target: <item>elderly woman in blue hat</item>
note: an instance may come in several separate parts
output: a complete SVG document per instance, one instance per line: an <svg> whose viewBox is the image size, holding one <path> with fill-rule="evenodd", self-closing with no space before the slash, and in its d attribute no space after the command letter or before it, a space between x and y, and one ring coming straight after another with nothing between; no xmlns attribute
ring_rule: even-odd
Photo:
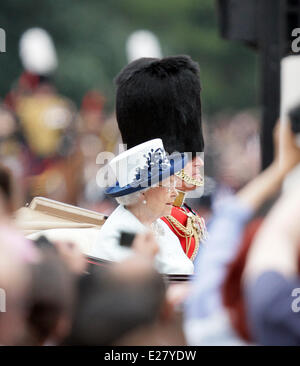
<svg viewBox="0 0 300 366"><path fill-rule="evenodd" d="M133 250L120 245L121 232L127 232L135 234L146 232L150 230L154 232L159 249L154 259L157 270L162 273L177 274L193 274L193 262L185 255L178 238L160 218L171 213L172 205L177 195L174 174L184 168L188 158L185 154L177 153L167 156L161 139L153 139L127 150L111 160L109 164L110 172L114 174L115 183L106 189L106 194L117 199L119 205L109 217L101 229L93 246L92 254L96 257L113 261L120 261L127 258L133 254Z"/></svg>

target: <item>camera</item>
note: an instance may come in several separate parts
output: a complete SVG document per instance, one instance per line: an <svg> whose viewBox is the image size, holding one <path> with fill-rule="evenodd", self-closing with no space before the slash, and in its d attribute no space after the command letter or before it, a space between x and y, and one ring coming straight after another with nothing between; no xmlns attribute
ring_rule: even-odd
<svg viewBox="0 0 300 366"><path fill-rule="evenodd" d="M131 247L135 237L135 234L133 233L125 232L121 232L120 240L119 242L120 246L126 247L130 248Z"/></svg>

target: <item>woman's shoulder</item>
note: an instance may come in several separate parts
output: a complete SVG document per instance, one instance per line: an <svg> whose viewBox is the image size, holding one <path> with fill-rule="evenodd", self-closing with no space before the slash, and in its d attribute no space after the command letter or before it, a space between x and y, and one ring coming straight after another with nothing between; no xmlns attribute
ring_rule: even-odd
<svg viewBox="0 0 300 366"><path fill-rule="evenodd" d="M119 205L112 213L108 218L102 227L101 226L100 232L104 232L108 230L111 231L117 230L118 231L123 231L140 232L144 230L144 225L129 211L122 205Z"/></svg>
<svg viewBox="0 0 300 366"><path fill-rule="evenodd" d="M115 209L108 217L103 225L101 229L105 227L110 226L119 222L121 218L124 219L126 219L127 213L125 208L121 205L120 205L115 208Z"/></svg>

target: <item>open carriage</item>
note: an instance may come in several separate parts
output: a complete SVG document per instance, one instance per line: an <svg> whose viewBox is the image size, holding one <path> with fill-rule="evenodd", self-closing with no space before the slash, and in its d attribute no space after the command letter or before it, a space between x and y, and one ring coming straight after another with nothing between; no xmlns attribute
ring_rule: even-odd
<svg viewBox="0 0 300 366"><path fill-rule="evenodd" d="M86 256L86 260L92 265L99 266L109 266L112 262L104 259L96 258L91 255L91 245L96 240L96 236L99 230L107 218L107 216L97 212L81 208L67 204L42 197L35 197L30 204L18 210L16 216L16 222L18 227L23 231L27 238L34 240L42 235L46 237L51 241L59 240L62 241L71 241L78 245L82 252ZM162 274L167 282L178 283L182 283L190 280L192 276L185 274Z"/></svg>

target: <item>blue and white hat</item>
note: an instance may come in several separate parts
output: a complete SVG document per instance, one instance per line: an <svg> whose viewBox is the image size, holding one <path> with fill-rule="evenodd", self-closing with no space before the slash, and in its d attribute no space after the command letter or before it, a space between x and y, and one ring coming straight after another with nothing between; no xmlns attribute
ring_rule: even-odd
<svg viewBox="0 0 300 366"><path fill-rule="evenodd" d="M173 175L177 172L184 168L188 160L187 154L181 153L174 153L171 155L167 155L161 139L153 139L136 146L120 154L109 162L109 167L110 171L114 176L115 180L115 184L107 188L105 192L108 195L114 197L118 197L146 189Z"/></svg>

